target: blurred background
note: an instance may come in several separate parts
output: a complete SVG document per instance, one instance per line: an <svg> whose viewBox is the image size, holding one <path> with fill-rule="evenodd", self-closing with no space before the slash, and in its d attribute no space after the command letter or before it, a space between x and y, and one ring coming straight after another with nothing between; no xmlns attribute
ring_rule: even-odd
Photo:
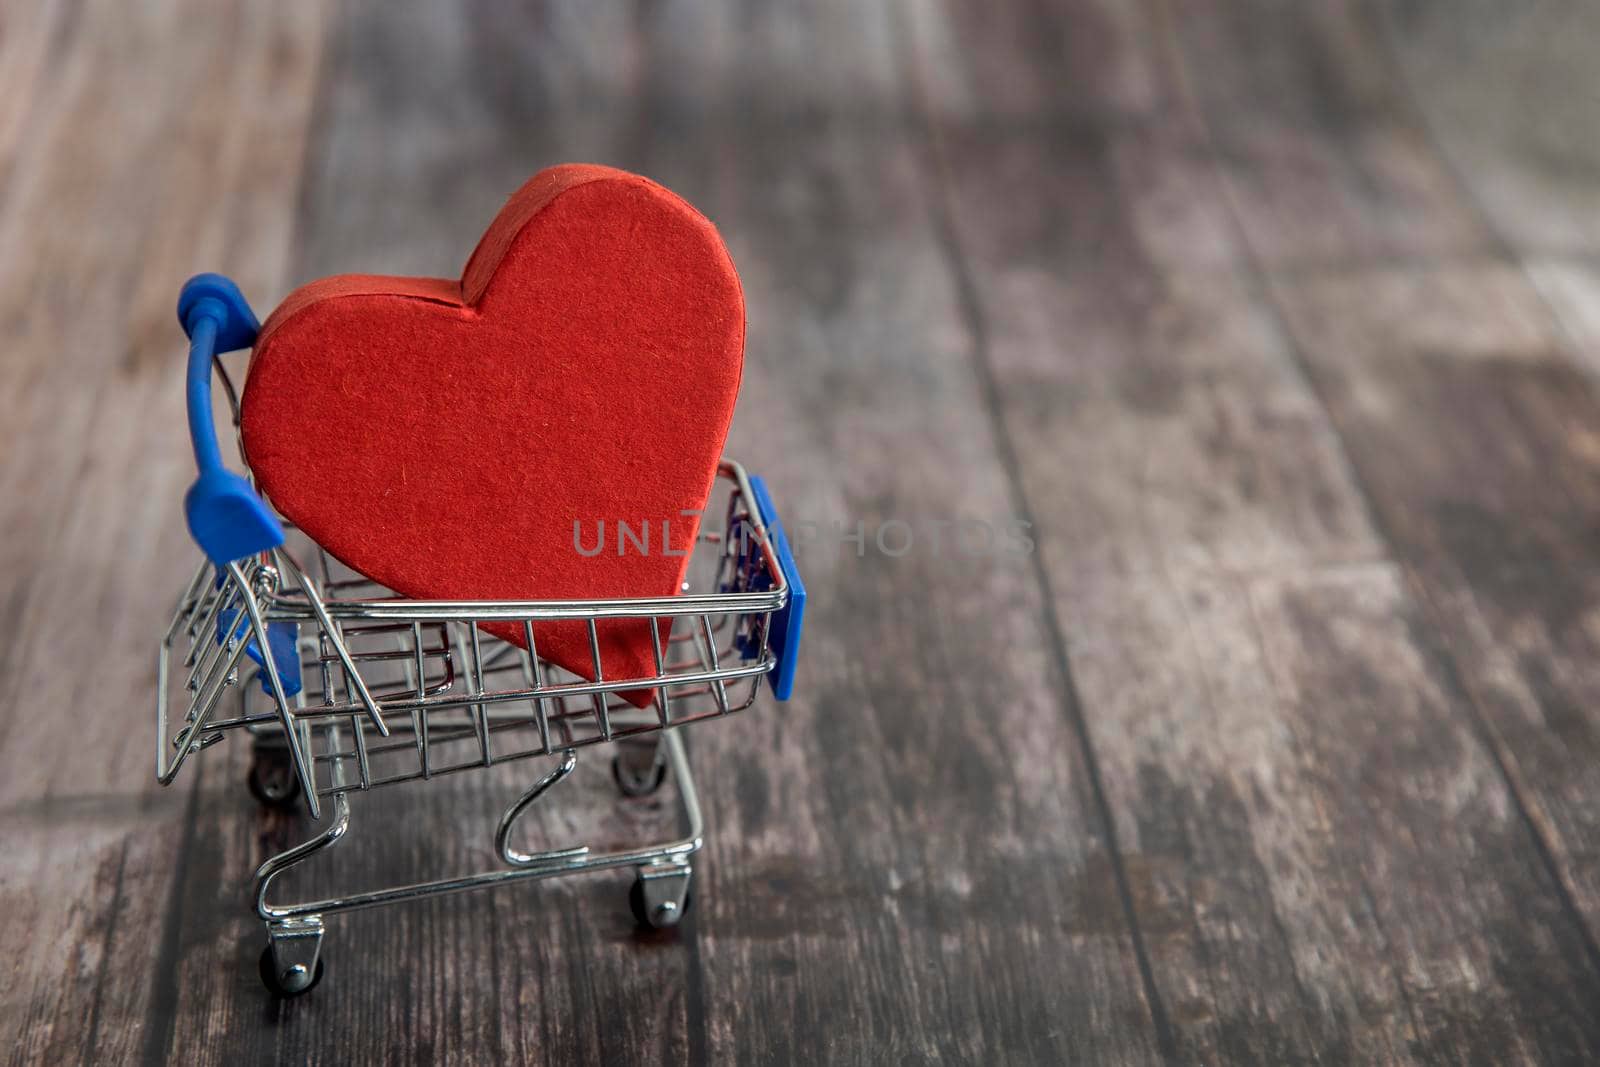
<svg viewBox="0 0 1600 1067"><path fill-rule="evenodd" d="M1600 1058L1600 667L1600 136L1600 7L1549 0L1010 0L248 3L244 0L43 0L0 4L0 938L0 1058L12 1062L965 1062L1584 1062ZM211 750L168 790L152 777L154 649L194 558L180 511L194 469L183 429L178 286L201 269L230 273L263 314L296 284L337 271L454 276L504 198L539 168L565 160L616 164L664 182L716 221L740 268L748 303L750 347L729 453L768 480L787 512L868 534L865 550L823 538L800 554L812 601L796 699L691 732L710 832L693 915L672 937L635 932L621 881L598 876L344 917L329 925L329 979L311 997L279 1004L259 988L248 879L261 858L313 831L303 818L260 812L243 788L247 751ZM540 768L512 767L357 799L353 834L304 883L308 893L484 865L495 815ZM548 840L627 840L672 814L670 798L620 803L599 759L541 823ZM1033 553L879 552L875 530L964 519L1030 522Z"/></svg>

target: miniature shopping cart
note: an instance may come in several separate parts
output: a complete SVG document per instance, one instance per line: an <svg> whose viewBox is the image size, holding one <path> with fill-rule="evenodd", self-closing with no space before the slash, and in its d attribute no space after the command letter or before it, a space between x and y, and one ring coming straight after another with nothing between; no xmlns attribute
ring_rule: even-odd
<svg viewBox="0 0 1600 1067"><path fill-rule="evenodd" d="M260 864L253 899L269 939L260 959L263 982L280 997L307 993L325 973L321 947L325 915L518 881L613 869L632 869L631 908L643 926L673 927L690 906L691 858L702 846L703 822L678 727L742 711L754 702L765 679L781 701L791 693L805 594L764 485L733 461L723 461L689 571L704 576L706 591L637 599L448 602L408 600L344 568L300 532L283 526L244 479L222 465L211 413L213 367L238 422L237 394L217 354L253 344L257 321L234 284L217 275L201 275L184 286L178 312L189 338L188 413L200 476L185 502L190 528L205 553L160 644L157 690L157 778L169 785L191 755L236 735L253 745L249 787L262 804L303 806L325 829ZM499 869L297 903L276 902L269 894L278 875L336 844L351 827L351 793L537 757L555 762L505 808L493 835ZM526 853L512 843L519 819L575 769L578 747L615 741L613 772L623 794L649 794L671 773L676 782L687 832L672 841L604 852L584 846ZM632 678L602 672L600 637L620 620L672 619L671 630L653 625L653 669ZM591 681L539 658L533 627L552 619L585 624L593 656ZM527 648L491 637L481 623L520 627ZM652 706L640 710L621 695L654 690Z"/></svg>

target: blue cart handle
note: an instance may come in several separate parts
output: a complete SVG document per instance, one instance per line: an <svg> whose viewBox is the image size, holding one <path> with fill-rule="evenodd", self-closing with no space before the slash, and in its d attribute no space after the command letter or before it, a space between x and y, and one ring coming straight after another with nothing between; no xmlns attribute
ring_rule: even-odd
<svg viewBox="0 0 1600 1067"><path fill-rule="evenodd" d="M224 468L211 408L212 361L215 355L252 346L260 325L236 284L220 274L208 273L192 277L182 288L178 302L178 318L190 340L186 385L188 423L199 476L185 497L185 514L192 537L209 558L219 565L277 547L285 541L281 525L247 480Z"/></svg>

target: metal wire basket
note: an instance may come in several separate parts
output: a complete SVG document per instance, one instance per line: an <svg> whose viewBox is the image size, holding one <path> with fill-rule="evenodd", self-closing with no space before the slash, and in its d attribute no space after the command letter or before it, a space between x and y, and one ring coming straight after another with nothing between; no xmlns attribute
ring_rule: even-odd
<svg viewBox="0 0 1600 1067"><path fill-rule="evenodd" d="M667 597L548 601L423 601L406 599L340 565L302 533L282 527L243 481L222 470L209 413L213 369L238 417L236 394L216 352L253 341L256 320L231 282L210 274L191 281L180 299L180 317L191 339L189 370L190 421L202 477L187 502L191 529L207 555L182 594L160 647L157 682L158 780L171 784L191 755L240 733L253 745L249 788L261 802L285 807L302 799L314 820L334 805L327 828L262 864L256 875L256 908L269 936L260 964L263 981L280 996L304 994L321 979L324 915L520 880L631 866L637 873L630 899L641 924L674 926L687 908L692 855L701 848L703 827L696 793L677 727L739 712L755 703L766 678L783 700L791 688L805 594L764 485L733 461L724 461L688 570L706 591ZM300 903L274 904L267 899L274 878L343 838L350 827L350 793L536 757L558 761L505 809L494 831L500 869ZM578 747L618 741L613 773L624 794L646 794L674 775L688 830L673 840L605 853L583 846L526 854L510 844L517 820L575 768ZM608 629L654 619L650 669L626 677L606 676L600 650ZM549 663L538 655L536 626L556 622L585 629L592 658L588 678ZM485 623L523 637L525 648L484 632ZM202 490L210 478L210 489L229 498L212 506ZM642 691L652 694L647 708L624 698ZM238 522L240 508L260 508Z"/></svg>

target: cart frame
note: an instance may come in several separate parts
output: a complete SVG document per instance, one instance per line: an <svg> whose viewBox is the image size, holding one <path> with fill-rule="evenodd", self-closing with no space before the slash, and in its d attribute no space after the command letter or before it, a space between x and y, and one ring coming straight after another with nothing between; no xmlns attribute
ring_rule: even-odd
<svg viewBox="0 0 1600 1067"><path fill-rule="evenodd" d="M160 646L157 670L157 779L170 785L193 754L241 732L252 742L251 789L263 803L288 807L302 797L312 819L322 820L325 799L333 807L324 827L304 841L266 859L255 872L254 904L269 939L261 958L262 981L281 997L307 993L323 976L324 916L528 880L626 868L636 871L630 901L641 925L674 927L688 909L693 857L705 841L703 818L679 727L736 713L755 703L764 677L785 700L797 651L805 595L764 485L731 459L721 463L717 483L726 499L700 532L691 564L711 573L710 591L665 597L545 601L425 601L405 599L345 569L304 536L284 528L247 481L222 469L210 415L211 380L220 383L238 426L238 395L217 353L253 342L256 320L231 281L203 274L184 287L179 316L190 336L189 415L201 477L185 502L191 529L206 555L182 595ZM504 809L493 832L498 869L295 902L272 901L274 880L346 838L351 825L351 794L539 756L557 761ZM624 795L651 793L670 773L680 797L684 833L664 841L604 852L583 845L524 853L511 842L521 820L575 769L580 746L615 742L614 775ZM629 624L650 634L653 668L625 677L605 676L600 634ZM536 623L584 627L592 658L586 677L540 659L535 638ZM520 627L523 648L483 633L484 623ZM649 690L650 706L639 709L624 696ZM238 699L231 715L220 712L229 695Z"/></svg>

